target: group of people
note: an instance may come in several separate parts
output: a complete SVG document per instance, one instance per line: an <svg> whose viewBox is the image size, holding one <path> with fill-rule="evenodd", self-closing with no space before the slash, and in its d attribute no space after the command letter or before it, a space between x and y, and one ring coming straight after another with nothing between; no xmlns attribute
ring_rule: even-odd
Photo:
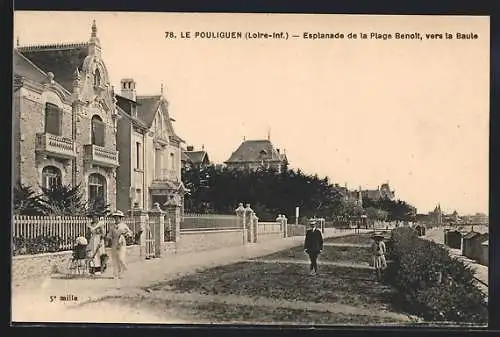
<svg viewBox="0 0 500 337"><path fill-rule="evenodd" d="M310 266L309 270L311 275L318 275L318 267L317 262L318 256L323 252L323 238L321 230L318 228L315 220L311 220L309 223L310 228L306 231L304 246L304 251L308 254L310 261ZM372 265L375 269L376 279L380 281L382 277L382 272L387 266L385 255L386 255L386 248L383 235L379 234L374 234L372 237L373 241L371 246L372 260Z"/></svg>
<svg viewBox="0 0 500 337"><path fill-rule="evenodd" d="M106 253L106 241L110 242L111 250L111 261L113 268L113 273L115 278L122 278L123 274L127 269L126 258L126 238L134 236L129 227L123 222L124 214L118 210L110 215L114 220L114 224L106 234L105 224L102 218L96 215L92 216L91 224L88 227L91 234L89 242L87 246L87 257L90 262L89 271L91 274L98 275L105 271L107 266L108 257Z"/></svg>

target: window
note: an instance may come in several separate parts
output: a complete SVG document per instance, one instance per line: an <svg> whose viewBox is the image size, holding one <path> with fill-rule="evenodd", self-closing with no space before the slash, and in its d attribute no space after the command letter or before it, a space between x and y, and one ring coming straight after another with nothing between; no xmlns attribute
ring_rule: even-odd
<svg viewBox="0 0 500 337"><path fill-rule="evenodd" d="M141 169L141 144L140 142L136 142L136 167L137 169Z"/></svg>
<svg viewBox="0 0 500 337"><path fill-rule="evenodd" d="M56 135L61 135L61 112L58 106L54 104L48 103L46 103L45 108L45 132L48 133Z"/></svg>
<svg viewBox="0 0 500 337"><path fill-rule="evenodd" d="M136 189L136 195L135 202L139 205L137 206L142 207L142 190L140 189Z"/></svg>
<svg viewBox="0 0 500 337"><path fill-rule="evenodd" d="M90 203L95 203L93 202L100 201L106 204L106 180L103 176L94 173L89 176L88 183L88 199Z"/></svg>
<svg viewBox="0 0 500 337"><path fill-rule="evenodd" d="M101 82L101 77L99 69L96 69L94 75L94 86L96 87L100 86Z"/></svg>
<svg viewBox="0 0 500 337"><path fill-rule="evenodd" d="M46 166L42 171L42 186L48 189L52 189L56 187L61 185L61 172L58 168L51 166Z"/></svg>
<svg viewBox="0 0 500 337"><path fill-rule="evenodd" d="M175 164L174 157L174 153L170 153L170 168L173 172L175 169Z"/></svg>
<svg viewBox="0 0 500 337"><path fill-rule="evenodd" d="M92 127L91 134L91 140L92 144L103 147L105 146L105 125L102 121L102 119L98 116L96 115L92 117L91 124L91 129Z"/></svg>

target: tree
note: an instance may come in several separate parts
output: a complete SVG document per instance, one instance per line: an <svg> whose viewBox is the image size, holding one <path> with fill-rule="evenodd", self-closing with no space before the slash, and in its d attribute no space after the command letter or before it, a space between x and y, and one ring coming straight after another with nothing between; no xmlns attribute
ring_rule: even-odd
<svg viewBox="0 0 500 337"><path fill-rule="evenodd" d="M19 215L35 216L39 216L47 214L48 212L40 196L35 193L31 187L22 185L19 180L13 190L13 213Z"/></svg>
<svg viewBox="0 0 500 337"><path fill-rule="evenodd" d="M42 187L42 194L41 198L42 202L51 215L82 215L87 213L87 208L80 191L80 184L73 187L60 184L62 185L56 185L49 188Z"/></svg>

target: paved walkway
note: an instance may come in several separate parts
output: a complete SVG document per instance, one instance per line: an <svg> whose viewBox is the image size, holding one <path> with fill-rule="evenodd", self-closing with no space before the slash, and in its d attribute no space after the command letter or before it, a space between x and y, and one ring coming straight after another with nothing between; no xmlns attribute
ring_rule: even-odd
<svg viewBox="0 0 500 337"><path fill-rule="evenodd" d="M107 296L117 296L131 292L138 288L146 287L162 281L172 279L203 269L234 263L269 254L303 244L303 236L297 236L284 239L270 240L260 243L224 248L216 250L168 256L158 259L138 261L129 265L129 270L125 273L124 278L118 282L109 277L112 271L106 272L106 276L96 279L68 279L61 275L55 275L40 279L30 280L12 288L12 321L46 321L63 320L67 322L80 320L69 317L64 319L68 314L61 314L70 306L74 306L86 301L94 301ZM353 231L339 231L327 228L324 237L335 237L353 234ZM63 301L59 300L61 296L77 300ZM96 314L96 321L100 321L100 316Z"/></svg>

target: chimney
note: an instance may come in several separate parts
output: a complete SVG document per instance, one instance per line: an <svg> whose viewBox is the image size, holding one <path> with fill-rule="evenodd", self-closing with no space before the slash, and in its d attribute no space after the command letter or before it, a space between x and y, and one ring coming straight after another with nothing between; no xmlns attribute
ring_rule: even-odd
<svg viewBox="0 0 500 337"><path fill-rule="evenodd" d="M126 98L135 102L136 100L136 84L134 80L132 79L122 79L121 82L121 96L125 97Z"/></svg>
<svg viewBox="0 0 500 337"><path fill-rule="evenodd" d="M187 146L187 151L193 151L194 149L194 147L192 146Z"/></svg>

